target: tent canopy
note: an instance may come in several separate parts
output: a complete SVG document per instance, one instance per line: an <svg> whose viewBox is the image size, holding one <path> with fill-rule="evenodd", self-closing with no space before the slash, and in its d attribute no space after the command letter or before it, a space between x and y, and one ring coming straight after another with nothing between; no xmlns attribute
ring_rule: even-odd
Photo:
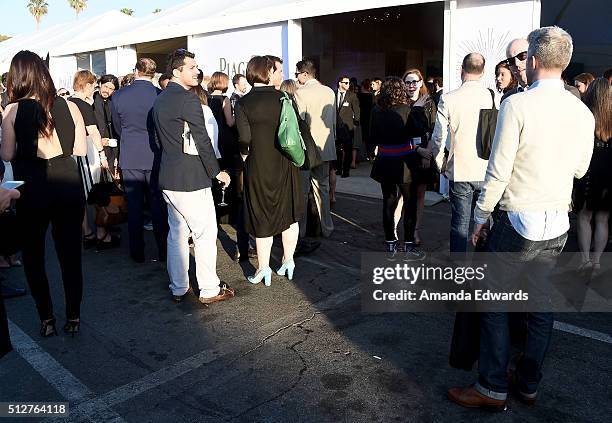
<svg viewBox="0 0 612 423"><path fill-rule="evenodd" d="M375 5L369 0L272 0L238 0L231 5L204 0L192 0L160 12L140 18L133 18L125 23L116 18L102 19L111 24L107 27L101 26L78 37L65 37L63 43L57 43L49 50L51 55L58 56L154 41L259 25L295 19L369 9L373 6L377 8L407 4L433 2L437 0L379 0Z"/></svg>

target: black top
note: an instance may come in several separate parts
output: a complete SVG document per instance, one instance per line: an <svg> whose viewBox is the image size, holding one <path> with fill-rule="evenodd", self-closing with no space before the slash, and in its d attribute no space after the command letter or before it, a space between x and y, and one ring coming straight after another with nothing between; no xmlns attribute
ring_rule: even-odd
<svg viewBox="0 0 612 423"><path fill-rule="evenodd" d="M211 95L208 99L208 104L214 115L218 125L218 144L221 155L221 161L225 167L230 166L233 161L231 159L238 154L237 132L233 128L228 125L223 108L223 103L227 97L224 95Z"/></svg>
<svg viewBox="0 0 612 423"><path fill-rule="evenodd" d="M235 115L239 138L240 152L248 156L244 168L244 185L245 227L248 233L257 237L266 237L276 235L287 229L293 223L299 221L304 211L299 169L286 158L279 148L277 135L280 117L282 94L272 86L255 87L236 103Z"/></svg>
<svg viewBox="0 0 612 423"><path fill-rule="evenodd" d="M89 126L93 125L96 126L96 120L93 106L81 99L76 97L70 97L69 100L70 101L77 105L82 116L84 121L85 126Z"/></svg>
<svg viewBox="0 0 612 423"><path fill-rule="evenodd" d="M194 191L211 187L211 180L217 176L220 171L210 138L206 130L204 117L199 99L192 91L185 90L182 86L174 82L169 82L166 89L156 98L153 108L153 118L156 134L162 149L159 183L161 189L185 192ZM199 156L188 155L183 152L183 136L184 122L188 122Z"/></svg>
<svg viewBox="0 0 612 423"><path fill-rule="evenodd" d="M378 152L371 173L371 177L380 183L411 183L414 179L414 172L416 168L418 158L414 148L413 139L421 134L414 128L414 124L411 118L411 108L408 104L384 108L375 106L372 112L370 127L370 142L378 147Z"/></svg>
<svg viewBox="0 0 612 423"><path fill-rule="evenodd" d="M112 114L111 110L112 102L111 98L105 99L97 92L94 96L94 102L93 106L96 124L102 138L110 138L119 139L118 135L112 125Z"/></svg>
<svg viewBox="0 0 612 423"><path fill-rule="evenodd" d="M35 124L37 114L44 113L44 110L38 101L31 99L23 99L19 101L14 127L17 143L16 157L23 159L37 159L39 131ZM70 157L73 153L75 134L75 126L67 102L56 96L51 112L55 127L63 152L61 157Z"/></svg>

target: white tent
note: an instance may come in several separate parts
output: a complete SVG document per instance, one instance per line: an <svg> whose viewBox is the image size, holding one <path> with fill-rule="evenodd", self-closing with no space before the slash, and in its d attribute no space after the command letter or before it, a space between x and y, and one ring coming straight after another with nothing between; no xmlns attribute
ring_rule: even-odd
<svg viewBox="0 0 612 423"><path fill-rule="evenodd" d="M0 43L0 72L7 71L12 58L18 51L26 49L34 52L45 58L48 53L51 57L62 55L57 52L62 50L65 45L82 42L88 43L96 39L106 37L110 34L122 33L134 26L137 19L117 11L110 11L101 15L85 20L55 25L44 30L33 33L19 35ZM77 53L81 51L75 50L69 54ZM92 49L85 49L84 52Z"/></svg>

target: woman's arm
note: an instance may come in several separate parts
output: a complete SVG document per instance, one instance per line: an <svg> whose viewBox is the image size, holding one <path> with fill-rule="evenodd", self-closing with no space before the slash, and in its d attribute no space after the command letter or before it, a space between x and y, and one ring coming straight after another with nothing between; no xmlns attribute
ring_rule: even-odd
<svg viewBox="0 0 612 423"><path fill-rule="evenodd" d="M232 113L231 103L229 99L225 96L223 103L223 111L225 116L226 122L229 127L233 127L235 123L234 117Z"/></svg>
<svg viewBox="0 0 612 423"><path fill-rule="evenodd" d="M2 134L2 142L0 146L0 157L5 161L9 161L14 158L16 147L16 138L14 128L15 119L18 107L18 103L8 104L3 113Z"/></svg>
<svg viewBox="0 0 612 423"><path fill-rule="evenodd" d="M238 132L239 138L239 147L241 156L244 161L248 157L251 141L251 131L250 124L242 106L240 102L237 102L235 108L236 120L236 124Z"/></svg>

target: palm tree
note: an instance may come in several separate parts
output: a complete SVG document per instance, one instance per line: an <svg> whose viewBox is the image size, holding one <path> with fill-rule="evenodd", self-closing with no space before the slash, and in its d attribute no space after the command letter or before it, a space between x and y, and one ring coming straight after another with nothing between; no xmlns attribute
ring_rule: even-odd
<svg viewBox="0 0 612 423"><path fill-rule="evenodd" d="M131 16L133 15L134 11L134 10L127 8L122 8L120 11L125 14Z"/></svg>
<svg viewBox="0 0 612 423"><path fill-rule="evenodd" d="M162 9L158 8L156 8L152 13L156 14L157 13L161 12Z"/></svg>
<svg viewBox="0 0 612 423"><path fill-rule="evenodd" d="M87 0L68 0L70 7L74 9L76 14L77 20L79 16L79 15L83 9L87 8Z"/></svg>
<svg viewBox="0 0 612 423"><path fill-rule="evenodd" d="M39 25L41 20L44 15L48 13L48 4L43 0L30 0L27 6L29 11L36 20L37 31L39 29Z"/></svg>

